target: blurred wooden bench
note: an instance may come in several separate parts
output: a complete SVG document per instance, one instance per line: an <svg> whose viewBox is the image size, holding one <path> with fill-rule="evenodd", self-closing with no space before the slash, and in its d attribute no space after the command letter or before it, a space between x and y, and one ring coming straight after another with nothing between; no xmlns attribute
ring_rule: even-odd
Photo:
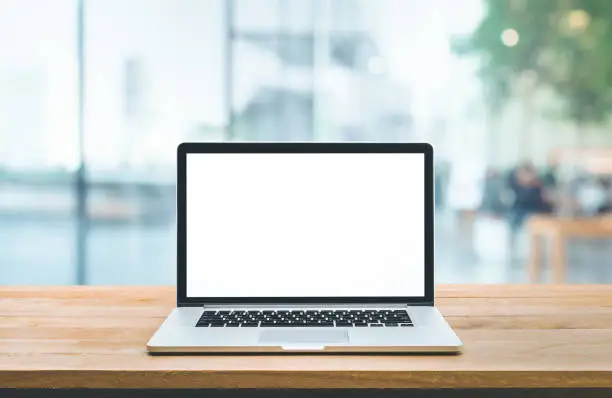
<svg viewBox="0 0 612 398"><path fill-rule="evenodd" d="M566 243L569 238L603 238L612 237L612 216L592 218L569 218L550 216L534 216L529 221L527 227L530 243L530 252L528 270L530 283L539 282L541 274L542 254L542 248L545 244L546 240L550 241L548 256L553 283L564 283L566 266Z"/></svg>

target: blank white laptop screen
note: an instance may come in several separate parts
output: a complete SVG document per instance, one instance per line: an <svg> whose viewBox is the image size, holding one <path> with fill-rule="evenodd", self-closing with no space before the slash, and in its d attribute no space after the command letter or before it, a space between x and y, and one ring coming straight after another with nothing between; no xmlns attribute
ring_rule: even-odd
<svg viewBox="0 0 612 398"><path fill-rule="evenodd" d="M425 292L424 191L425 158L423 154L324 154L188 154L186 164L186 253L187 297L423 297Z"/></svg>

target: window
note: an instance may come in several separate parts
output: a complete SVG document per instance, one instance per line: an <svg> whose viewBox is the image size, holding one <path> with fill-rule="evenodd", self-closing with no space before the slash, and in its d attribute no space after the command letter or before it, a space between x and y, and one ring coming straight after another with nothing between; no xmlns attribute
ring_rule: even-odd
<svg viewBox="0 0 612 398"><path fill-rule="evenodd" d="M76 2L72 0L59 0L51 2L40 0L4 0L0 6L0 282L15 284L68 284L76 282L74 273L76 224L74 217L75 207L74 174L78 160L77 127L77 59L75 49L76 27Z"/></svg>
<svg viewBox="0 0 612 398"><path fill-rule="evenodd" d="M606 82L612 81L612 65L604 55L610 43L609 30L589 28L609 24L612 14L608 1L575 0L571 11L563 1L548 0L545 7L533 7L540 2L482 0L56 0L1 0L0 5L0 284L172 284L175 272L175 147L181 141L332 141L431 142L436 147L436 277L438 282L528 282L530 217L538 215L558 224L568 219L587 223L566 246L569 281L611 281L609 235L599 234L603 244L579 232L589 230L612 210L609 120L612 104Z"/></svg>

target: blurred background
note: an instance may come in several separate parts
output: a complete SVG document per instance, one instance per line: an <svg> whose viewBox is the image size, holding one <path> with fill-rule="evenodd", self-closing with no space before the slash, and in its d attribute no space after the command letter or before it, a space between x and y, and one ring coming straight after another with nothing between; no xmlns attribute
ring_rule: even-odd
<svg viewBox="0 0 612 398"><path fill-rule="evenodd" d="M175 147L181 141L330 141L431 142L436 148L436 281L440 283L523 283L536 281L537 263L544 267L543 282L612 283L612 219L606 215L612 207L612 0L4 0L0 0L0 284L173 284L175 279Z"/></svg>

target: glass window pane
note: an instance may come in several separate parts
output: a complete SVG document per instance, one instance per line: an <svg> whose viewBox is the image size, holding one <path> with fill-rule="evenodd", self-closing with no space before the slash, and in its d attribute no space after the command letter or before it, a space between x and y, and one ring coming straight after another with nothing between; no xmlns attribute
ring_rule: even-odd
<svg viewBox="0 0 612 398"><path fill-rule="evenodd" d="M88 202L89 220L87 270L89 284L169 284L174 281L176 264L174 228L175 222L175 150L180 141L223 140L227 114L224 93L224 67L225 51L224 2L220 0L91 0L86 2L86 86L85 151L88 168Z"/></svg>
<svg viewBox="0 0 612 398"><path fill-rule="evenodd" d="M73 174L78 163L77 125L76 1L72 0L3 0L0 4L0 284L69 284L75 282L75 192Z"/></svg>
<svg viewBox="0 0 612 398"><path fill-rule="evenodd" d="M612 207L611 139L607 132L612 101L606 83L612 81L612 64L605 55L612 37L606 28L612 8L603 7L608 1L576 1L571 11L565 1L549 1L541 8L537 0L189 0L84 0L85 18L82 32L77 29L77 0L0 0L0 283L75 283L78 270L86 269L86 283L107 284L173 283L175 270L175 147L181 141L327 141L430 142L436 147L436 278L438 282L526 282L534 215L559 228L570 219L573 236L564 245L568 282L612 281L612 245L605 224ZM84 152L86 211L85 218L77 218L77 183L75 175ZM79 87L77 45L81 32L85 46L83 85ZM84 141L78 140L78 105L84 104ZM77 223L87 221L77 240ZM84 88L84 102L79 103L78 88Z"/></svg>

